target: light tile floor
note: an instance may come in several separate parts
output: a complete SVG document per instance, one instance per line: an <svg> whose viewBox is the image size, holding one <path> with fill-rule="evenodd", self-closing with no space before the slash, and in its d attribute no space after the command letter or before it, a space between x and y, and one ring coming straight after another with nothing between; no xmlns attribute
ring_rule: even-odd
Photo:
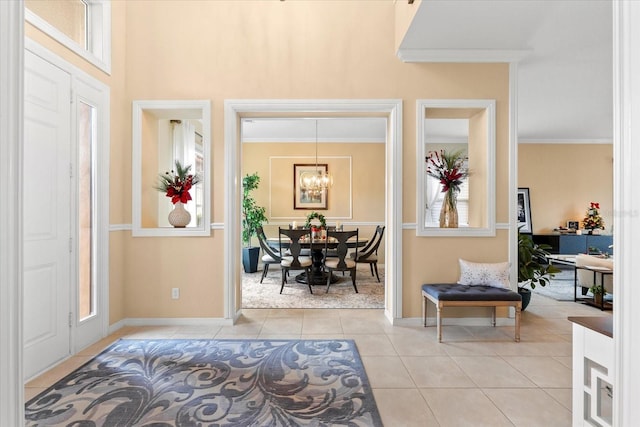
<svg viewBox="0 0 640 427"><path fill-rule="evenodd" d="M342 338L355 340L367 372L385 426L556 426L571 426L571 325L567 316L607 316L612 314L591 307L571 302L558 302L540 295L534 295L530 306L523 312L520 343L513 342L513 326L443 326L443 343L436 343L435 327L389 325L381 310L325 309L245 309L237 325L217 327L186 326L124 328L86 349L30 382L24 387L27 401L119 338L243 338L320 339Z"/></svg>

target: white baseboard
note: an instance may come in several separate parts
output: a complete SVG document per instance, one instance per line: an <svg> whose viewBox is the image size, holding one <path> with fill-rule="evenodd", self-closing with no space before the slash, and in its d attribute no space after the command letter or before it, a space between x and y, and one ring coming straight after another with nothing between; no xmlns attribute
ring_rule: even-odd
<svg viewBox="0 0 640 427"><path fill-rule="evenodd" d="M125 326L233 326L233 319L215 318L125 318L109 326L109 334L113 333Z"/></svg>

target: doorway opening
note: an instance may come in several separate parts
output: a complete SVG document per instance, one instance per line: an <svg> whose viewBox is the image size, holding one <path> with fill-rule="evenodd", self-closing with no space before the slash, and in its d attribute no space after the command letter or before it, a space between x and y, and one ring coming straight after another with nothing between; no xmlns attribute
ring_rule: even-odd
<svg viewBox="0 0 640 427"><path fill-rule="evenodd" d="M350 248L350 254L361 253L368 240L375 241L377 227L385 227L385 167L387 132L387 118L383 115L377 117L345 115L326 117L309 116L303 117L242 117L240 131L242 166L241 177L256 176L259 184L250 194L257 208L263 209L267 220L261 223L266 239L260 239L256 236L244 242L243 253L250 247L257 248L266 245L279 253L279 228L302 227L310 216L321 215L327 227L358 231L358 248ZM374 264L358 264L356 278L358 293L354 292L349 275L333 275L331 291L327 292L324 280L315 280L312 295L306 284L296 283L295 277L300 271L288 278L281 293L281 269L279 264L262 263L264 253L253 255L258 265L243 265L241 273L241 290L242 308L384 308L384 243L380 243L375 266L379 275L374 274ZM329 188L309 193L302 185L303 173L316 173L320 170L328 173L334 183ZM311 256L310 249L303 249L305 256ZM315 252L320 256L322 248L316 247ZM318 278L323 278L324 273L317 273ZM316 263L316 270L323 268Z"/></svg>
<svg viewBox="0 0 640 427"><path fill-rule="evenodd" d="M386 121L385 167L377 172L384 176L385 184L384 210L385 238L384 250L385 266L384 308L386 317L391 321L402 316L402 274L399 261L401 257L401 227L402 214L401 188L402 142L401 133L402 105L401 100L229 100L225 104L225 164L229 166L226 174L225 239L225 318L234 320L240 315L242 307L241 248L241 200L243 164L241 134L241 120L247 118L268 117L383 117Z"/></svg>

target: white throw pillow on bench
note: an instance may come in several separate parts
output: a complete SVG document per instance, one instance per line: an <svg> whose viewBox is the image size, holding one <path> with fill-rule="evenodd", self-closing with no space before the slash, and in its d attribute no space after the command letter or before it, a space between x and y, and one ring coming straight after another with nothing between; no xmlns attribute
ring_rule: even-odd
<svg viewBox="0 0 640 427"><path fill-rule="evenodd" d="M477 263L459 259L460 271L460 277L457 283L462 285L477 286L490 286L500 288L510 288L509 275L509 262L491 263Z"/></svg>

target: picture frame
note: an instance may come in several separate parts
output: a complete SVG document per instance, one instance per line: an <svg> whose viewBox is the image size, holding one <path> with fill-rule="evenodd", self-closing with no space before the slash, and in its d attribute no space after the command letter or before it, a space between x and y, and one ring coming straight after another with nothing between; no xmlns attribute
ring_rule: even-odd
<svg viewBox="0 0 640 427"><path fill-rule="evenodd" d="M571 220L567 221L567 229L572 230L578 230L579 228L579 221L576 221Z"/></svg>
<svg viewBox="0 0 640 427"><path fill-rule="evenodd" d="M520 233L527 234L532 234L532 229L531 210L529 188L518 188L517 197L517 222Z"/></svg>
<svg viewBox="0 0 640 427"><path fill-rule="evenodd" d="M325 173L328 171L328 164L294 164L294 210L326 210L328 207L327 201L328 197L328 189L323 190L319 195L308 194L305 190L301 188L300 182L300 178L303 173L319 171Z"/></svg>

